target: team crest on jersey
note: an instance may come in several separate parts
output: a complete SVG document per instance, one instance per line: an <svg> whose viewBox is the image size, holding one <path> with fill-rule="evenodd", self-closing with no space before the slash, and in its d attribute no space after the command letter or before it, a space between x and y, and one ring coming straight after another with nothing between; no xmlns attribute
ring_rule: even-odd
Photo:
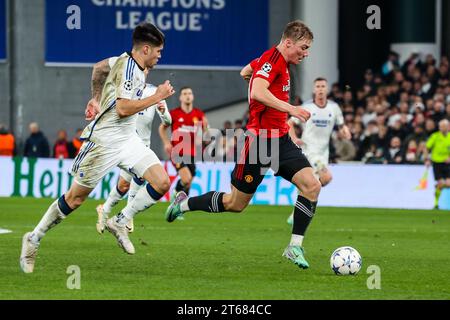
<svg viewBox="0 0 450 320"><path fill-rule="evenodd" d="M131 80L127 80L124 84L124 86L125 90L130 91L132 90L132 82Z"/></svg>

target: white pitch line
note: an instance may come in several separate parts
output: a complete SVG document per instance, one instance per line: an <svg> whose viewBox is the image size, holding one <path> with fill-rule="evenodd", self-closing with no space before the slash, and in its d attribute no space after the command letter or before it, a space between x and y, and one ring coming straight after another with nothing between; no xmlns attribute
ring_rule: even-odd
<svg viewBox="0 0 450 320"><path fill-rule="evenodd" d="M0 234L4 234L11 233L13 232L10 230L0 228Z"/></svg>

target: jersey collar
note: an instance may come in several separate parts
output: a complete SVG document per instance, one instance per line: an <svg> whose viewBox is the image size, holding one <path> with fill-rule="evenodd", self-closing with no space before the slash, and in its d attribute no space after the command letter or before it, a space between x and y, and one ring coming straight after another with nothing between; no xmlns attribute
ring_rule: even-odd
<svg viewBox="0 0 450 320"><path fill-rule="evenodd" d="M141 71L144 71L145 69L146 68L142 68L139 64L134 58L135 57L133 57L131 52L127 52L127 53L132 59L136 64Z"/></svg>

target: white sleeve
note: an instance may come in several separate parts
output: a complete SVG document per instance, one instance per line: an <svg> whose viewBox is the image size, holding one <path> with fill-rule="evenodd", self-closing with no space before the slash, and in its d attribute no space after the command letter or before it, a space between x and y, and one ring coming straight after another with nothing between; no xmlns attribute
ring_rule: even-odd
<svg viewBox="0 0 450 320"><path fill-rule="evenodd" d="M299 121L301 120L295 117L290 117L290 121L291 120L297 125L302 125L301 121Z"/></svg>
<svg viewBox="0 0 450 320"><path fill-rule="evenodd" d="M127 99L131 100L133 96L133 92L134 92L137 86L137 82L134 81L135 77L135 73L138 72L136 63L131 59L133 58L128 58L128 60L124 62L122 68L118 71L115 84L116 86L116 97L119 98Z"/></svg>
<svg viewBox="0 0 450 320"><path fill-rule="evenodd" d="M338 104L335 104L336 123L336 125L341 126L345 124L343 114L341 110L341 109Z"/></svg>
<svg viewBox="0 0 450 320"><path fill-rule="evenodd" d="M119 57L111 57L108 59L108 63L111 70L117 61Z"/></svg>
<svg viewBox="0 0 450 320"><path fill-rule="evenodd" d="M162 100L161 103L163 103L165 107L165 109L164 113L161 113L155 105L155 107L158 114L160 118L163 123L163 124L167 125L171 125L172 123L172 119L169 111L168 108L167 104L165 100Z"/></svg>

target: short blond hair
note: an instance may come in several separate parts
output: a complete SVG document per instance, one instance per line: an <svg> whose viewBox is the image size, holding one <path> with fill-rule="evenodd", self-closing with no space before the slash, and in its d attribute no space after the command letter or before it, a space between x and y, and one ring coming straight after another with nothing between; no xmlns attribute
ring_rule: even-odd
<svg viewBox="0 0 450 320"><path fill-rule="evenodd" d="M307 25L303 22L299 20L294 20L296 21L289 22L286 26L283 33L282 40L290 39L295 42L299 41L300 40L313 40L314 37L312 32Z"/></svg>

